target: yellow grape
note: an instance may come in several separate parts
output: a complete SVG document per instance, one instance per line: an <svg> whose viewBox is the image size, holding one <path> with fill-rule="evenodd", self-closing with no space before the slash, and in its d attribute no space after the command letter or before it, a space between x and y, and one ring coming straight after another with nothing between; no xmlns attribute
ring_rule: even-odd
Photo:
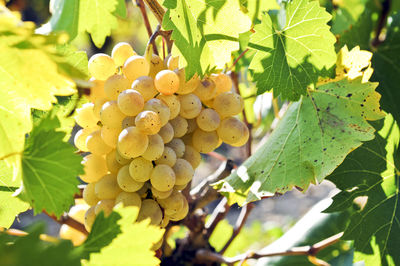
<svg viewBox="0 0 400 266"><path fill-rule="evenodd" d="M122 126L122 121L125 117L125 116L120 110L118 106L117 101L107 101L102 107L100 111L100 119L104 127L104 125L114 128L118 128Z"/></svg>
<svg viewBox="0 0 400 266"><path fill-rule="evenodd" d="M165 199L159 199L158 201L159 203L164 209L165 214L170 215L174 214L183 207L184 203L184 198L185 198L181 192L174 190L173 191L169 197Z"/></svg>
<svg viewBox="0 0 400 266"><path fill-rule="evenodd" d="M108 146L103 140L101 136L101 132L100 130L96 130L89 135L86 140L86 146L89 151L93 154L100 155L104 155L108 153L112 150L112 147Z"/></svg>
<svg viewBox="0 0 400 266"><path fill-rule="evenodd" d="M187 82L186 80L185 73L185 69L181 68L183 69L176 69L175 72L178 76L180 81L180 85L178 91L175 93L182 95L191 93L196 89L200 82L200 80L197 74L197 73L190 79Z"/></svg>
<svg viewBox="0 0 400 266"><path fill-rule="evenodd" d="M90 207L90 206L84 203L82 204L78 204L74 206L71 207L68 213L69 216L77 221L81 223L84 223L84 219L85 213Z"/></svg>
<svg viewBox="0 0 400 266"><path fill-rule="evenodd" d="M88 150L86 144L86 140L90 133L92 132L91 129L81 129L75 134L74 139L74 143L75 147L84 152L88 152Z"/></svg>
<svg viewBox="0 0 400 266"><path fill-rule="evenodd" d="M164 237L162 237L158 242L154 243L153 244L150 249L153 251L155 251L161 248L162 245L164 241Z"/></svg>
<svg viewBox="0 0 400 266"><path fill-rule="evenodd" d="M207 153L212 151L217 148L219 143L219 139L218 135L216 131L207 132L200 129L196 129L193 134L192 139L192 143L194 148L199 152L203 153Z"/></svg>
<svg viewBox="0 0 400 266"><path fill-rule="evenodd" d="M201 154L192 147L193 146L187 145L185 147L185 152L182 158L189 162L192 165L193 169L196 169L199 165L201 162Z"/></svg>
<svg viewBox="0 0 400 266"><path fill-rule="evenodd" d="M216 93L216 88L215 84L213 80L207 77L204 78L204 79L200 81L200 82L196 88L193 92L193 94L197 95L201 101L206 101L210 100L215 97Z"/></svg>
<svg viewBox="0 0 400 266"><path fill-rule="evenodd" d="M115 200L113 199L103 199L105 200L100 200L96 205L94 210L95 214L95 215L99 215L99 214L102 210L104 212L104 216L106 217L111 214L112 211L115 204Z"/></svg>
<svg viewBox="0 0 400 266"><path fill-rule="evenodd" d="M97 126L98 120L94 114L94 104L92 103L84 103L81 108L76 109L76 113L75 118L76 123L83 128L94 128Z"/></svg>
<svg viewBox="0 0 400 266"><path fill-rule="evenodd" d="M141 198L139 194L135 192L126 192L124 191L119 194L118 195L115 200L115 205L116 205L122 202L123 206L135 206L139 208L140 209L142 202Z"/></svg>
<svg viewBox="0 0 400 266"><path fill-rule="evenodd" d="M104 125L101 129L101 137L105 144L113 148L116 148L118 137L123 128L120 127L114 128Z"/></svg>
<svg viewBox="0 0 400 266"><path fill-rule="evenodd" d="M108 170L112 173L118 173L119 169L123 166L116 160L116 156L117 152L115 149L106 155L106 162Z"/></svg>
<svg viewBox="0 0 400 266"><path fill-rule="evenodd" d="M107 169L105 159L101 156L93 154L89 154L84 157L81 163L83 164L84 168L84 175L79 176L84 182L89 183L95 182L97 181L103 176L107 173Z"/></svg>
<svg viewBox="0 0 400 266"><path fill-rule="evenodd" d="M143 182L138 182L136 181L131 177L129 169L130 169L130 165L124 165L119 171L117 175L117 180L119 187L123 190L127 192L135 192L142 188L144 184Z"/></svg>
<svg viewBox="0 0 400 266"><path fill-rule="evenodd" d="M235 117L230 117L223 120L222 121L219 128L217 130L218 135L221 139L224 142L228 144L234 144L241 140L242 140L243 136L245 136L247 127L244 123Z"/></svg>
<svg viewBox="0 0 400 266"><path fill-rule="evenodd" d="M178 185L184 185L188 183L192 180L194 173L194 171L192 165L187 161L183 159L177 159L176 163L175 164L172 169L173 169L176 177L175 184Z"/></svg>
<svg viewBox="0 0 400 266"><path fill-rule="evenodd" d="M118 163L122 165L125 165L131 162L132 159L128 158L126 158L120 154L119 150L118 152L118 146L116 150L115 158Z"/></svg>
<svg viewBox="0 0 400 266"><path fill-rule="evenodd" d="M170 110L170 115L169 120L173 119L179 115L180 109L180 102L177 96L175 95L165 95L161 94L156 97L156 98L160 100L168 106Z"/></svg>
<svg viewBox="0 0 400 266"><path fill-rule="evenodd" d="M176 180L175 174L172 168L169 166L165 164L158 164L160 165L156 165L151 173L150 180L152 186L156 189L163 192L173 189L173 188L175 184L175 178Z"/></svg>
<svg viewBox="0 0 400 266"><path fill-rule="evenodd" d="M150 67L149 76L153 78L155 77L158 72L165 69L165 66L163 60L158 56L153 54L150 63Z"/></svg>
<svg viewBox="0 0 400 266"><path fill-rule="evenodd" d="M95 206L92 206L86 211L85 216L84 224L87 231L90 232L91 229L96 217L95 210Z"/></svg>
<svg viewBox="0 0 400 266"><path fill-rule="evenodd" d="M212 74L210 77L214 82L216 86L217 90L217 95L221 93L231 91L232 87L232 81L230 77L226 74L224 73L221 73L217 74Z"/></svg>
<svg viewBox="0 0 400 266"><path fill-rule="evenodd" d="M159 159L155 160L155 162L157 165L161 164L165 164L171 167L175 164L177 158L176 157L175 151L172 148L165 146L164 149L162 156Z"/></svg>
<svg viewBox="0 0 400 266"><path fill-rule="evenodd" d="M183 184L185 185L176 185L174 186L174 190L181 191L186 188L188 184Z"/></svg>
<svg viewBox="0 0 400 266"><path fill-rule="evenodd" d="M122 129L124 129L128 127L135 126L135 118L137 117L132 116L128 116L124 118L122 122Z"/></svg>
<svg viewBox="0 0 400 266"><path fill-rule="evenodd" d="M175 151L176 157L180 158L181 157L182 157L185 151L185 146L184 142L180 139L178 138L174 138L173 140L166 145L167 146L171 148Z"/></svg>
<svg viewBox="0 0 400 266"><path fill-rule="evenodd" d="M168 143L173 139L174 135L174 131L172 125L169 123L168 123L162 127L158 133L162 138L164 143Z"/></svg>
<svg viewBox="0 0 400 266"><path fill-rule="evenodd" d="M173 128L174 132L174 136L175 138L179 138L185 135L188 129L188 123L185 118L181 117L182 116L178 116L169 122Z"/></svg>
<svg viewBox="0 0 400 266"><path fill-rule="evenodd" d="M99 121L100 119L100 113L102 106L108 101L104 98L99 98L94 101L94 105L93 112L95 116Z"/></svg>
<svg viewBox="0 0 400 266"><path fill-rule="evenodd" d="M148 146L149 141L147 135L143 134L138 128L134 127L130 127L123 129L119 136L117 146L118 150L123 157L128 158L134 158L142 155L146 150Z"/></svg>
<svg viewBox="0 0 400 266"><path fill-rule="evenodd" d="M142 111L136 116L135 121L136 128L138 128L143 134L150 135L157 134L159 131L161 127L161 121L159 116L156 112L152 111Z"/></svg>
<svg viewBox="0 0 400 266"><path fill-rule="evenodd" d="M187 119L192 119L198 116L202 109L202 104L200 98L193 94L187 94L185 95L180 95L179 98L181 106L180 111L180 116Z"/></svg>
<svg viewBox="0 0 400 266"><path fill-rule="evenodd" d="M193 142L192 139L193 133L188 133L182 137L181 136L182 141L186 144L184 145L188 145L193 146Z"/></svg>
<svg viewBox="0 0 400 266"><path fill-rule="evenodd" d="M151 189L152 195L157 199L164 199L170 196L173 190L173 189L166 191L160 191L156 189L152 186Z"/></svg>
<svg viewBox="0 0 400 266"><path fill-rule="evenodd" d="M149 161L153 161L158 159L162 156L164 149L164 144L163 140L161 136L157 134L153 134L155 135L150 135L148 136L149 140L149 142L148 146L146 150L142 155L143 158Z"/></svg>
<svg viewBox="0 0 400 266"><path fill-rule="evenodd" d="M74 246L78 246L80 245L86 240L87 236L83 233L73 228L66 224L63 224L61 227L59 232L60 238L69 240L72 242Z"/></svg>
<svg viewBox="0 0 400 266"><path fill-rule="evenodd" d="M150 219L150 224L154 225L158 225L161 223L163 215L160 207L157 202L151 199L146 199L142 201L142 203L139 214L138 215L137 222L139 222L146 219Z"/></svg>
<svg viewBox="0 0 400 266"><path fill-rule="evenodd" d="M105 80L116 72L116 66L113 60L110 56L107 55L102 53L99 53L94 55L89 59L88 66L89 74L95 78L99 80Z"/></svg>
<svg viewBox="0 0 400 266"><path fill-rule="evenodd" d="M161 122L161 126L163 126L168 123L168 122L170 115L170 110L167 105L162 102L161 100L153 98L146 102L144 106L144 110L151 111L153 111L157 113L159 117Z"/></svg>
<svg viewBox="0 0 400 266"><path fill-rule="evenodd" d="M187 134L193 133L195 130L196 129L198 128L197 124L196 119L187 119L188 127L188 129L186 133Z"/></svg>
<svg viewBox="0 0 400 266"><path fill-rule="evenodd" d="M179 78L176 73L170 70L163 70L159 72L158 72L154 80L155 88L161 93L167 95L171 95L175 93L179 88Z"/></svg>
<svg viewBox="0 0 400 266"><path fill-rule="evenodd" d="M149 74L150 66L149 64L144 57L136 55L129 57L124 64L122 68L122 71L127 78L132 82L138 78L142 76L146 76Z"/></svg>
<svg viewBox="0 0 400 266"><path fill-rule="evenodd" d="M87 184L83 191L82 195L84 200L88 205L92 206L96 205L99 200L96 195L95 192L95 183L91 183Z"/></svg>
<svg viewBox="0 0 400 266"><path fill-rule="evenodd" d="M126 60L130 57L136 55L136 53L133 49L129 43L123 42L119 42L121 43L116 44L113 49L111 53L111 56L117 66L123 66Z"/></svg>
<svg viewBox="0 0 400 266"><path fill-rule="evenodd" d="M131 85L131 82L123 75L115 74L107 79L104 85L104 89L107 100L110 100L115 101L118 99L118 95L123 91L129 89Z"/></svg>
<svg viewBox="0 0 400 266"><path fill-rule="evenodd" d="M97 197L101 200L106 199L115 199L115 198L121 191L121 189L118 184L117 180L117 176L114 174L107 174L104 176L99 180L97 182L95 185L95 193Z"/></svg>
<svg viewBox="0 0 400 266"><path fill-rule="evenodd" d="M89 79L89 80L92 86L90 88L90 95L89 93L88 98L91 102L95 103L96 101L96 100L105 98L106 96L104 91L104 87L105 81L101 80L98 80L93 77Z"/></svg>
<svg viewBox="0 0 400 266"><path fill-rule="evenodd" d="M148 194L148 191L151 186L152 185L147 182L145 182L143 187L138 191L135 193L138 193L142 199L146 198Z"/></svg>
<svg viewBox="0 0 400 266"><path fill-rule="evenodd" d="M132 83L132 84L131 88L139 92L142 96L145 102L155 97L154 96L159 92L155 89L154 85L154 81L152 77L147 76L143 76L138 78Z"/></svg>
<svg viewBox="0 0 400 266"><path fill-rule="evenodd" d="M143 109L144 105L144 100L142 96L138 91L131 89L127 89L120 93L118 97L118 105L122 113L123 113L128 116L136 116Z"/></svg>
<svg viewBox="0 0 400 266"><path fill-rule="evenodd" d="M170 56L167 61L167 65L169 70L174 70L178 68L179 66L179 57L176 57Z"/></svg>
<svg viewBox="0 0 400 266"><path fill-rule="evenodd" d="M161 223L160 222L160 227L163 228L165 228L169 223L169 219L165 214Z"/></svg>
<svg viewBox="0 0 400 266"><path fill-rule="evenodd" d="M220 114L221 118L223 118L239 114L243 109L244 107L244 103L243 99L239 94L232 92L228 91L230 92L226 92L222 93L215 97L213 105L213 108Z"/></svg>
<svg viewBox="0 0 400 266"><path fill-rule="evenodd" d="M172 221L178 221L184 219L187 215L189 210L189 206L187 201L186 198L183 197L183 204L182 208L178 209L175 213L169 216L169 219Z"/></svg>
<svg viewBox="0 0 400 266"><path fill-rule="evenodd" d="M244 132L242 136L237 142L229 144L232 146L237 147L238 147L242 146L246 144L249 138L249 134L250 134L249 130L247 126L246 126L242 129L244 129Z"/></svg>
<svg viewBox="0 0 400 266"><path fill-rule="evenodd" d="M132 179L138 182L145 182L150 179L151 173L153 170L153 166L152 162L140 157L133 159L129 165L129 172Z"/></svg>
<svg viewBox="0 0 400 266"><path fill-rule="evenodd" d="M218 113L214 110L209 108L202 110L196 120L198 127L204 131L212 131L216 130L219 126L220 122L220 117Z"/></svg>

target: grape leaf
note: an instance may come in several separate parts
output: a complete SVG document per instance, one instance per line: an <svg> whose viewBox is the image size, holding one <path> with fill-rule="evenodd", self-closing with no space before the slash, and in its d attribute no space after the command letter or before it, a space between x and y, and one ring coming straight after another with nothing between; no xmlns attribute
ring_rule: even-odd
<svg viewBox="0 0 400 266"><path fill-rule="evenodd" d="M400 133L399 128L392 116L388 115L382 124L376 126L378 131L374 140L365 143L358 149L352 152L340 166L327 178L343 191L334 196L334 203L325 211L336 212L345 210L355 201L360 203L361 209L350 217L350 223L344 233L343 239L354 240L355 254L355 261L365 260L366 265L398 265L400 261L399 253L400 247L400 206L399 187L400 181L399 162L399 147Z"/></svg>
<svg viewBox="0 0 400 266"><path fill-rule="evenodd" d="M336 6L333 13L334 17L332 21L332 32L336 34L341 34L345 31L350 29L353 24L358 21L361 15L364 11L368 2L372 2L369 0L343 0L335 2Z"/></svg>
<svg viewBox="0 0 400 266"><path fill-rule="evenodd" d="M273 89L275 98L280 95L285 99L296 100L306 93L307 86L316 83L319 76L328 76L328 70L333 67L336 59L334 44L336 40L334 36L329 30L327 23L331 17L324 9L319 6L317 1L299 0L295 0L287 3L286 14L286 26L281 30L277 29L273 24L271 18L268 14L263 14L261 24L256 25L254 29L255 33L250 38L249 46L257 51L251 62L249 68L254 70L254 79L257 84L259 94L269 90Z"/></svg>
<svg viewBox="0 0 400 266"><path fill-rule="evenodd" d="M231 62L231 52L239 49L238 37L240 33L248 31L251 25L251 21L240 9L238 0L231 1L219 0L212 1L200 0L166 0L163 4L168 10L164 16L162 26L167 30L172 30L172 38L174 41L174 47L172 51L173 56L179 56L179 62L181 67L185 67L186 78L190 77L197 73L202 76L208 71L215 68L222 69L226 63ZM226 18L235 18L234 20Z"/></svg>
<svg viewBox="0 0 400 266"><path fill-rule="evenodd" d="M379 94L375 92L376 83L362 83L360 77L352 80L346 78L324 84L309 92L307 96L303 96L300 100L291 104L275 130L263 145L235 171L218 185L222 193L228 196L231 203L237 202L241 204L260 199L264 196L272 195L276 192L283 193L296 186L301 189L306 189L310 183L320 182L336 168L343 161L347 154L361 145L363 141L374 139L374 129L366 120L380 120L383 116L379 108Z"/></svg>
<svg viewBox="0 0 400 266"><path fill-rule="evenodd" d="M83 172L83 168L81 164L81 156L74 153L75 150L73 146L63 141L65 133L55 131L60 125L57 117L54 117L50 114L34 127L25 144L25 149L22 158L23 187L26 199L34 209L35 214L45 210L49 213L59 216L69 209L74 202L74 194L78 192L77 186L79 183L77 176Z"/></svg>
<svg viewBox="0 0 400 266"><path fill-rule="evenodd" d="M371 79L379 82L378 92L382 94L382 99L381 103L384 110L392 114L395 120L400 124L400 104L399 106L400 92L399 88L400 80L400 30L399 32L400 24L400 13L398 13L392 17L392 21L388 28L386 39L377 49L372 60L372 66L374 67L375 71Z"/></svg>
<svg viewBox="0 0 400 266"><path fill-rule="evenodd" d="M257 0L240 0L241 5L245 10L244 12L251 18L253 23L258 22L261 18L261 14L270 10L276 10L280 9L280 7L276 0L261 1Z"/></svg>
<svg viewBox="0 0 400 266"><path fill-rule="evenodd" d="M139 210L135 207L125 207L123 208L117 208L117 211L122 218L118 222L121 232L111 243L111 244L101 249L100 253L91 253L89 261L84 261L83 265L130 265L134 262L137 265L159 265L159 260L155 257L155 253L150 249L153 244L158 242L161 238L163 236L164 230L155 226L149 225L149 219L139 222L133 222L136 220ZM106 223L110 226L112 224Z"/></svg>

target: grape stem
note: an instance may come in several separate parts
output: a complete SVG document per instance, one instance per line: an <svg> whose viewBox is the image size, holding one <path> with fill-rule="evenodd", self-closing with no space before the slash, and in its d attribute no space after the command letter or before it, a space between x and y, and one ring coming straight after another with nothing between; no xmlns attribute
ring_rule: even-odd
<svg viewBox="0 0 400 266"><path fill-rule="evenodd" d="M60 224L65 224L81 232L86 235L90 234L89 233L83 224L77 221L71 217L67 215L64 215L59 218L59 219L54 215L52 215L48 213L45 211L43 211L43 212L55 221Z"/></svg>
<svg viewBox="0 0 400 266"><path fill-rule="evenodd" d="M136 0L136 4L139 8L141 12L146 29L149 37L151 37L153 33L152 32L151 26L148 18L144 2L142 1L144 0ZM153 50L154 54L158 55L158 51L156 46L154 42L153 43Z"/></svg>
<svg viewBox="0 0 400 266"><path fill-rule="evenodd" d="M163 17L165 13L164 9L163 8L158 2L157 0L144 0L149 8L152 12L154 16L155 16L159 23L160 24L162 24Z"/></svg>
<svg viewBox="0 0 400 266"><path fill-rule="evenodd" d="M375 29L375 36L373 40L371 41L371 45L373 48L377 48L384 40L381 35L382 31L387 24L387 19L389 15L391 4L391 0L384 0L382 3L381 7L381 11L379 15L376 31Z"/></svg>
<svg viewBox="0 0 400 266"><path fill-rule="evenodd" d="M315 265L325 266L329 264L322 260L316 258L317 253L325 248L334 244L338 242L343 235L343 232L342 232L321 241L312 245L291 248L287 250L280 252L265 252L261 251L255 252L249 252L233 257L228 258L223 256L220 254L205 249L201 249L196 252L196 259L200 262L211 262L224 263L230 265L238 262L242 263L249 259L257 259L265 257L280 256L308 256L309 261Z"/></svg>
<svg viewBox="0 0 400 266"><path fill-rule="evenodd" d="M237 63L245 54L249 49L247 47L235 60L231 66L232 67L229 67L228 71L232 70L233 68Z"/></svg>

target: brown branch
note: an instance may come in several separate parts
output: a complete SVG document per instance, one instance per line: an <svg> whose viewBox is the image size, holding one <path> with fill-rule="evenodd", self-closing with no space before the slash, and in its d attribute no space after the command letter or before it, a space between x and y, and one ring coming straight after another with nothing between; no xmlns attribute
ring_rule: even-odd
<svg viewBox="0 0 400 266"><path fill-rule="evenodd" d="M249 49L247 47L235 60L232 65L228 70L232 70L232 69L237 63L245 54Z"/></svg>
<svg viewBox="0 0 400 266"><path fill-rule="evenodd" d="M158 21L160 25L161 24L162 24L163 17L165 13L165 12L163 8L158 2L157 0L144 0L149 8L152 12Z"/></svg>
<svg viewBox="0 0 400 266"><path fill-rule="evenodd" d="M55 215L52 215L48 213L45 211L43 211L43 212L55 221L60 224L66 224L71 227L81 232L86 235L90 234L89 233L83 224L77 221L71 217L67 215L62 216L58 219Z"/></svg>
<svg viewBox="0 0 400 266"><path fill-rule="evenodd" d="M83 197L83 190L85 189L86 185L78 185L79 192L74 195L74 199L79 199Z"/></svg>
<svg viewBox="0 0 400 266"><path fill-rule="evenodd" d="M378 19L378 23L377 27L375 31L375 36L373 40L371 42L371 46L374 48L378 47L383 41L381 37L381 34L383 29L386 25L387 24L387 20L390 10L391 4L391 0L384 0L382 3L382 8Z"/></svg>
<svg viewBox="0 0 400 266"><path fill-rule="evenodd" d="M236 222L233 232L231 236L224 246L220 251L219 254L224 254L225 252L236 237L238 235L245 224L248 217L251 211L255 206L253 203L246 204L248 205L243 206Z"/></svg>
<svg viewBox="0 0 400 266"><path fill-rule="evenodd" d="M229 204L227 204L227 199L228 198L224 197L217 206L214 210L206 225L205 226L206 231L205 235L206 239L210 239L209 238L215 229L219 222L223 220L227 214L229 212L230 208Z"/></svg>
<svg viewBox="0 0 400 266"><path fill-rule="evenodd" d="M256 252L251 252L233 257L229 258L224 257L220 254L207 250L201 249L196 252L196 260L202 261L224 263L229 265L233 265L234 263L244 261L248 259L257 259L265 257L280 256L297 256L301 255L309 257L310 262L315 263L320 263L316 265L324 265L324 261L317 259L313 259L317 253L323 249L336 243L339 241L343 234L343 232L335 235L321 241L315 244L310 246L306 246L296 247L281 252L263 253L262 251Z"/></svg>
<svg viewBox="0 0 400 266"><path fill-rule="evenodd" d="M136 4L139 8L141 12L146 29L148 34L149 38L151 37L153 33L152 32L151 26L148 18L145 6L143 0L136 0ZM156 46L154 42L153 45L153 50L154 54L158 55L158 51Z"/></svg>

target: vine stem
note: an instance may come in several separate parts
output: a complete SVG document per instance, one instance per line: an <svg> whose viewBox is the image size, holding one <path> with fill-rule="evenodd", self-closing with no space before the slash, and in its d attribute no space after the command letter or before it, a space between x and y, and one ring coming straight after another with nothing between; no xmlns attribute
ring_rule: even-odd
<svg viewBox="0 0 400 266"><path fill-rule="evenodd" d="M158 2L157 0L144 0L149 8L152 12L160 24L162 24L163 17L165 13L164 9L163 8Z"/></svg>
<svg viewBox="0 0 400 266"><path fill-rule="evenodd" d="M67 215L61 216L59 220L55 215L52 215L48 213L45 211L43 211L43 212L55 221L60 224L66 224L71 227L81 232L86 235L90 234L89 233L83 224L77 221L71 217Z"/></svg>
<svg viewBox="0 0 400 266"><path fill-rule="evenodd" d="M250 48L246 48L235 60L231 66L232 67L229 67L228 71L232 70L232 69L237 63L245 54L249 49Z"/></svg>
<svg viewBox="0 0 400 266"><path fill-rule="evenodd" d="M223 256L222 255L205 249L201 249L196 252L196 258L200 261L206 261L210 262L224 263L230 265L239 262L243 262L249 259L257 259L265 257L280 256L308 256L310 262L316 265L329 265L324 261L316 258L317 253L325 248L334 244L338 242L343 235L343 232L342 232L321 241L310 246L306 246L296 247L280 252L250 252L233 257L228 258Z"/></svg>
<svg viewBox="0 0 400 266"><path fill-rule="evenodd" d="M151 37L153 33L152 32L151 26L148 18L145 6L143 0L136 0L136 4L139 8L142 14L143 20L148 34L149 38ZM154 42L153 43L153 50L154 54L158 55L158 51L156 46Z"/></svg>
<svg viewBox="0 0 400 266"><path fill-rule="evenodd" d="M383 41L380 37L381 34L383 29L386 25L387 24L387 20L390 10L391 4L391 0L384 0L382 3L382 8L379 16L378 23L377 27L375 31L375 36L373 40L371 42L371 46L375 48L379 46Z"/></svg>

